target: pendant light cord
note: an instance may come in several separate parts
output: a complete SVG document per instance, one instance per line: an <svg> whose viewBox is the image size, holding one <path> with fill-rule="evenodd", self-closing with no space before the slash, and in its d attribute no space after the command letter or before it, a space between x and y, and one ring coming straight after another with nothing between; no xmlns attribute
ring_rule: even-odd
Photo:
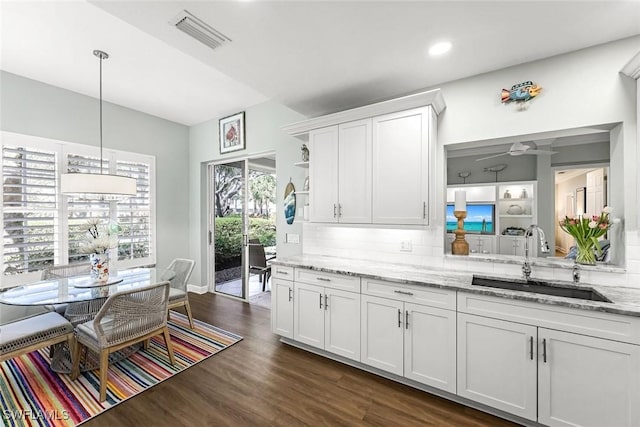
<svg viewBox="0 0 640 427"><path fill-rule="evenodd" d="M100 117L100 121L99 125L100 131L100 174L103 174L103 125L102 118L103 112L102 89L102 69L103 55L99 55L100 61L100 69L99 76L100 74L99 90L100 106L99 104Z"/></svg>

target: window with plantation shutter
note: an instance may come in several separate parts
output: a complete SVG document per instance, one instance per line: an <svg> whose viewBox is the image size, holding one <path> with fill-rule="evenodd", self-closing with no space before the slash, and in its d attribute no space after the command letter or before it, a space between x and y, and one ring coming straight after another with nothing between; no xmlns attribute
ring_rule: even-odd
<svg viewBox="0 0 640 427"><path fill-rule="evenodd" d="M101 172L129 176L137 179L137 196L121 201L89 200L62 195L59 188L60 174L69 172L92 173L99 174L101 170L100 150L95 147L0 131L2 155L0 174L2 178L0 213L3 223L3 238L0 242L0 287L27 282L37 277L37 272L48 266L78 262L89 257L80 250L80 243L86 235L88 220L98 218L105 222L118 222L122 229L118 244L117 257L112 253L112 268L127 268L155 263L155 161L153 156L112 150L104 150Z"/></svg>
<svg viewBox="0 0 640 427"><path fill-rule="evenodd" d="M53 264L57 254L57 221L59 216L56 190L57 176L57 156L55 151L8 145L2 145L3 239L3 249L2 258L3 274L15 274L38 270Z"/></svg>
<svg viewBox="0 0 640 427"><path fill-rule="evenodd" d="M101 219L106 222L110 220L110 205L108 201L90 200L85 200L72 197L67 198L68 238L68 262L70 263L88 260L89 256L80 252L80 243L85 235L87 222L90 218L96 218ZM69 153L67 157L66 171L70 172L85 173L100 173L100 158L86 155L76 154ZM102 169L103 173L109 173L109 159L103 159Z"/></svg>
<svg viewBox="0 0 640 427"><path fill-rule="evenodd" d="M118 224L123 228L118 249L118 259L123 260L149 258L151 254L151 238L152 234L151 219L151 195L150 164L136 161L117 161L117 174L134 178L137 182L137 195L117 203Z"/></svg>

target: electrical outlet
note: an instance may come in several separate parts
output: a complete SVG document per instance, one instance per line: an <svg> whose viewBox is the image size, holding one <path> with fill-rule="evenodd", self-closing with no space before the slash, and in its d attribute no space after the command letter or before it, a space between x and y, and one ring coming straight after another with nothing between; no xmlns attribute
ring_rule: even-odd
<svg viewBox="0 0 640 427"><path fill-rule="evenodd" d="M400 251L403 252L411 252L412 250L412 241L410 240L402 240L400 246Z"/></svg>

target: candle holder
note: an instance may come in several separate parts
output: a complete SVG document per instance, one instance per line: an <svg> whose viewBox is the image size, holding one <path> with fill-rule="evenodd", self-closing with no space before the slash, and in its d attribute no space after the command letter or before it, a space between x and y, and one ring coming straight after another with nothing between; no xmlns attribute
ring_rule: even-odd
<svg viewBox="0 0 640 427"><path fill-rule="evenodd" d="M467 215L467 211L454 211L454 215L458 221L458 228L454 231L455 235L455 239L452 243L452 255L469 255L469 245L465 238L466 233L463 228L464 224L464 220Z"/></svg>

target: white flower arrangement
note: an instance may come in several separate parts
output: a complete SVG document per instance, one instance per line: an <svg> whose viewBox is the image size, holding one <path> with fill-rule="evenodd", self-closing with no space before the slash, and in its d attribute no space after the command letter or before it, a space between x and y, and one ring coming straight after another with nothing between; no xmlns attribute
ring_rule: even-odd
<svg viewBox="0 0 640 427"><path fill-rule="evenodd" d="M96 254L107 253L108 249L118 248L118 235L122 232L122 228L116 223L111 223L103 224L101 220L96 218L90 218L84 228L86 232L80 242L80 252L86 254L98 253Z"/></svg>

